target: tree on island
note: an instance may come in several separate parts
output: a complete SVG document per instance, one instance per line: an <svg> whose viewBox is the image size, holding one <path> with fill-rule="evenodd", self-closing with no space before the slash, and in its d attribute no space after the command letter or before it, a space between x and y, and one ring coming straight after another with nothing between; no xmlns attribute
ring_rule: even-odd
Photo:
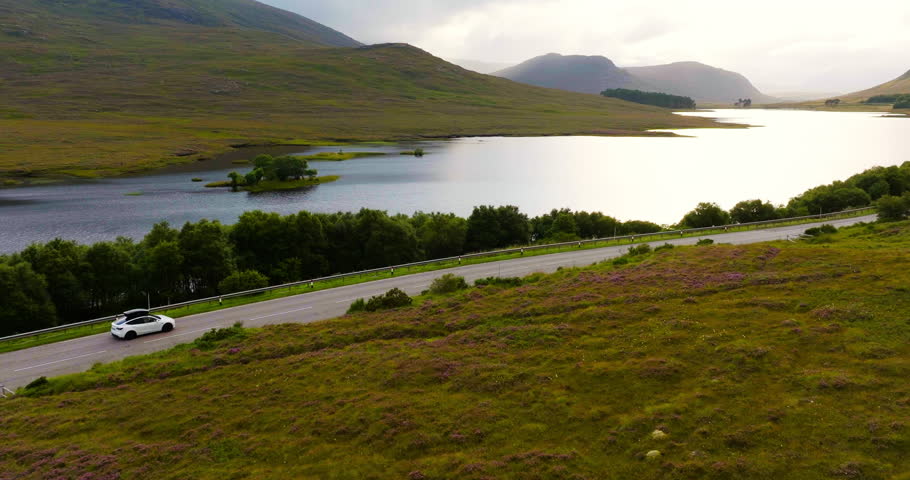
<svg viewBox="0 0 910 480"><path fill-rule="evenodd" d="M842 101L839 99L829 99L825 101L825 106L831 107L835 107L839 105Z"/></svg>
<svg viewBox="0 0 910 480"><path fill-rule="evenodd" d="M253 161L254 169L250 172L243 176L244 186L254 186L263 180L286 182L290 180L300 180L305 176L312 180L319 174L317 170L308 168L308 162L299 156L287 155L275 157L264 154L256 157ZM232 187L239 183L240 175L232 171L229 175L232 182Z"/></svg>
<svg viewBox="0 0 910 480"><path fill-rule="evenodd" d="M737 107L743 108L747 108L751 107L752 103L752 99L751 98L747 98L745 99L738 99L738 100L734 105Z"/></svg>

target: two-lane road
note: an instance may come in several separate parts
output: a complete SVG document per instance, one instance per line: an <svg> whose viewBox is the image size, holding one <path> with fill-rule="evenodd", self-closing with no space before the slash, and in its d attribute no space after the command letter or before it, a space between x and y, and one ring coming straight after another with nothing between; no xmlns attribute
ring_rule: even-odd
<svg viewBox="0 0 910 480"><path fill-rule="evenodd" d="M0 355L0 384L14 389L42 376L48 377L84 371L99 362L112 362L129 356L150 353L191 341L213 328L229 326L239 321L250 327L291 322L306 323L333 318L344 314L352 301L358 298L367 298L397 287L413 295L427 288L431 281L447 272L462 276L468 281L493 276L521 276L534 272L552 272L561 267L584 266L624 254L629 249L626 245L520 258L459 267L438 271L395 277L252 304L177 319L177 328L169 333L144 336L131 341L117 340L107 333L50 344ZM875 221L875 215L761 230L702 236L724 243L742 244L785 239L798 236L808 228L825 223L840 227L863 221ZM674 240L650 242L653 247L667 242L676 245L692 245L700 238L683 238Z"/></svg>

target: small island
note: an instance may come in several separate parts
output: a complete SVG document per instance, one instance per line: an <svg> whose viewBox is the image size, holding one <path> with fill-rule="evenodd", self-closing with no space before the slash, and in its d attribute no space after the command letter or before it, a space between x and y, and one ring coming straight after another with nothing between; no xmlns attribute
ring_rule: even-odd
<svg viewBox="0 0 910 480"><path fill-rule="evenodd" d="M210 183L204 186L211 188L229 187L234 191L245 191L253 193L298 189L335 181L339 179L338 175L317 177L318 172L314 169L309 169L307 160L303 157L289 155L274 157L267 155L259 155L253 161L254 169L244 175L234 171L228 174L229 180Z"/></svg>

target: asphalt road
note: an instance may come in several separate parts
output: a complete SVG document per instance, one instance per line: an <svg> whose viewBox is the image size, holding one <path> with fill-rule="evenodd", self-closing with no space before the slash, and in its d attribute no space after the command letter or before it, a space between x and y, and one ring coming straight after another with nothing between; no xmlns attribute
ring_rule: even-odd
<svg viewBox="0 0 910 480"><path fill-rule="evenodd" d="M170 333L146 335L131 341L118 340L106 333L36 347L0 355L0 384L12 389L22 386L41 376L49 377L84 371L99 362L106 363L132 356L160 351L181 343L190 342L212 328L229 326L238 321L249 327L292 322L307 323L333 318L344 314L353 300L383 293L396 286L410 294L417 294L428 287L432 280L448 272L462 276L468 281L493 276L522 276L535 272L552 272L561 267L585 266L624 254L628 249L628 245L528 257L453 268L444 270L396 277L320 291L180 318L176 322L176 329ZM710 238L719 243L743 244L786 239L797 236L812 226L827 223L840 227L859 222L876 220L874 215L861 217L761 230L710 235L703 237L651 242L653 247L666 243L677 245L693 245L701 238Z"/></svg>

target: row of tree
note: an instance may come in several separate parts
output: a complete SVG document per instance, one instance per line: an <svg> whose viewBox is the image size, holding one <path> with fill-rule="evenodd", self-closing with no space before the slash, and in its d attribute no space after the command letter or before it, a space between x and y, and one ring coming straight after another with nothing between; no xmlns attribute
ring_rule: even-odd
<svg viewBox="0 0 910 480"><path fill-rule="evenodd" d="M111 314L146 303L163 304L323 276L512 246L656 232L666 228L698 228L838 211L880 202L893 218L903 218L910 209L910 161L898 167L874 168L832 184L815 187L792 199L785 207L758 200L741 201L727 212L714 203L701 203L676 225L663 227L647 221L621 221L601 213L559 209L530 219L515 206L478 206L467 219L448 213L419 213L409 216L364 209L356 213L317 214L304 211L286 216L258 211L245 212L232 227L208 220L185 224L177 230L164 222L154 225L140 242L126 238L86 245L60 239L33 245L16 254L0 257L0 336Z"/></svg>
<svg viewBox="0 0 910 480"><path fill-rule="evenodd" d="M876 167L855 175L844 181L837 181L830 184L815 187L790 200L786 206L775 206L770 203L759 200L749 200L737 203L731 210L726 211L714 203L701 203L683 217L677 226L684 228L699 228L732 224L754 222L834 212L855 208L861 208L876 204L885 197L900 197L910 191L910 162L905 162L900 166Z"/></svg>
<svg viewBox="0 0 910 480"><path fill-rule="evenodd" d="M357 213L320 214L304 212L285 216L257 211L245 212L232 227L204 219L175 229L165 222L156 224L140 242L126 238L86 245L61 239L33 245L18 253L0 258L0 336L112 314L138 305L163 304L340 273L387 266L531 243L537 241L660 231L660 225L641 221L622 222L600 213L561 211L531 219L513 206L479 206L467 219L444 213L419 213L409 216L364 209Z"/></svg>
<svg viewBox="0 0 910 480"><path fill-rule="evenodd" d="M696 108L696 102L690 97L674 95L663 93L620 88L618 89L608 89L601 92L601 95L612 98L617 98L635 103L651 105L667 108L682 109L692 109Z"/></svg>

